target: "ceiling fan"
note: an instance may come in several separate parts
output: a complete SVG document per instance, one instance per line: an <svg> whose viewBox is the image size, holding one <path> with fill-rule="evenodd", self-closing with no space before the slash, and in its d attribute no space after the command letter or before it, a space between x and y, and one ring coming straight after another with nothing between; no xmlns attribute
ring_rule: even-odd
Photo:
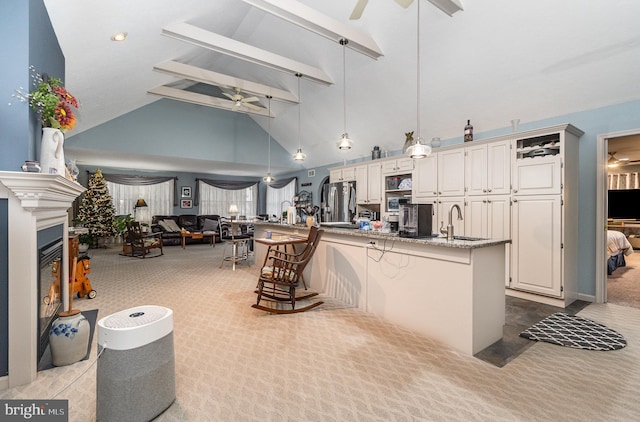
<svg viewBox="0 0 640 422"><path fill-rule="evenodd" d="M607 166L610 167L615 167L627 165L632 164L636 164L640 163L640 160L631 160L628 158L622 158L618 159L615 155L616 153L615 151L613 152L608 152L609 156L609 158L607 162Z"/></svg>
<svg viewBox="0 0 640 422"><path fill-rule="evenodd" d="M235 101L231 111L236 111L243 106L250 109L258 111L264 108L250 103L259 101L259 98L254 96L246 98L241 94L241 90L238 88L234 88L235 93L231 94L223 92L222 94L229 98L230 100Z"/></svg>

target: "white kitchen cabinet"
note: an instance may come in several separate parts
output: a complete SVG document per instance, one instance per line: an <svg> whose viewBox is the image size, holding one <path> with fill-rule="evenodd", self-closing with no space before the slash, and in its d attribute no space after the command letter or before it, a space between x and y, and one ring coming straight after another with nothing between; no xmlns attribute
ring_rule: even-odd
<svg viewBox="0 0 640 422"><path fill-rule="evenodd" d="M380 204L382 201L382 187L381 164L377 162L375 163L359 165L355 167L356 193L356 197L357 203L363 205Z"/></svg>
<svg viewBox="0 0 640 422"><path fill-rule="evenodd" d="M513 199L512 225L512 264L511 268L512 280L511 287L527 291L556 297L560 297L563 292L563 279L562 275L563 253L561 197L557 195L539 196L531 195L518 197Z"/></svg>
<svg viewBox="0 0 640 422"><path fill-rule="evenodd" d="M509 195L497 195L495 196L472 196L466 198L465 207L465 235L475 237L495 239L510 239L511 207L511 200Z"/></svg>
<svg viewBox="0 0 640 422"><path fill-rule="evenodd" d="M438 196L464 196L465 182L464 148L458 148L456 149L448 150L437 153L438 191Z"/></svg>
<svg viewBox="0 0 640 422"><path fill-rule="evenodd" d="M386 160L382 162L382 174L385 175L401 174L413 171L414 165L414 159L407 157L400 157L402 158L392 159Z"/></svg>
<svg viewBox="0 0 640 422"><path fill-rule="evenodd" d="M355 181L355 174L356 166L351 166L347 167L330 169L330 183L342 182L347 181Z"/></svg>
<svg viewBox="0 0 640 422"><path fill-rule="evenodd" d="M584 133L571 125L562 125L547 130L529 131L527 135L515 139L512 157L513 161L512 220L511 226L512 250L510 287L518 291L536 293L550 299L544 302L559 306L566 306L578 298L577 274L578 270L578 228L577 224L578 206L578 139Z"/></svg>
<svg viewBox="0 0 640 422"><path fill-rule="evenodd" d="M528 158L517 160L514 166L513 193L519 195L561 194L562 188L562 178L561 157L558 155L535 158Z"/></svg>
<svg viewBox="0 0 640 422"><path fill-rule="evenodd" d="M511 147L511 140L504 140L506 141L495 142L467 147L465 149L465 167L466 195L497 195L510 193L511 155L510 151Z"/></svg>
<svg viewBox="0 0 640 422"><path fill-rule="evenodd" d="M427 202L421 202L422 198L431 198L437 195L437 191L438 187L437 183L438 179L437 166L437 154L433 154L429 156L421 159L415 159L415 167L413 173L412 196L413 201L417 203L429 203Z"/></svg>

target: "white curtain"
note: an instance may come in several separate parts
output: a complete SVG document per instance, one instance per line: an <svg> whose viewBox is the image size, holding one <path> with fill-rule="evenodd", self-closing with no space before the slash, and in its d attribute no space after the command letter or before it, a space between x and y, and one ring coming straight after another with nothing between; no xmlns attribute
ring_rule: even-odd
<svg viewBox="0 0 640 422"><path fill-rule="evenodd" d="M283 201L289 201L293 206L293 198L295 194L296 184L296 179L293 179L290 183L283 187L278 189L267 185L266 200L266 210L267 214L276 216L279 218L282 211L287 209L281 210L281 205Z"/></svg>
<svg viewBox="0 0 640 422"><path fill-rule="evenodd" d="M107 181L107 187L113 200L116 211L116 215L123 215L130 214L134 217L134 208L135 204L138 199L144 199L148 206L150 216L157 215L171 215L174 211L174 179L169 181L157 184L142 186L144 185L127 185L119 184Z"/></svg>
<svg viewBox="0 0 640 422"><path fill-rule="evenodd" d="M248 188L236 190L220 189L203 182L199 180L199 214L210 214L224 216L229 216L229 207L234 204L238 210L238 215L242 215L249 218L254 217L257 213L257 209L258 185L256 184Z"/></svg>

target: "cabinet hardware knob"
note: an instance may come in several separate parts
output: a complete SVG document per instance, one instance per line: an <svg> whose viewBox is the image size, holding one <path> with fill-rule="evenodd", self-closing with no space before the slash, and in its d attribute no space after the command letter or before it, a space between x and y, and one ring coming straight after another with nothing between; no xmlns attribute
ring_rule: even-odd
<svg viewBox="0 0 640 422"><path fill-rule="evenodd" d="M485 189L483 189L483 193L486 193L488 191Z"/></svg>
<svg viewBox="0 0 640 422"><path fill-rule="evenodd" d="M514 189L513 192L516 193L519 191L516 189Z"/></svg>
<svg viewBox="0 0 640 422"><path fill-rule="evenodd" d="M489 194L491 191L492 193L492 189L488 189Z"/></svg>
<svg viewBox="0 0 640 422"><path fill-rule="evenodd" d="M513 200L514 203L519 201L516 199Z"/></svg>

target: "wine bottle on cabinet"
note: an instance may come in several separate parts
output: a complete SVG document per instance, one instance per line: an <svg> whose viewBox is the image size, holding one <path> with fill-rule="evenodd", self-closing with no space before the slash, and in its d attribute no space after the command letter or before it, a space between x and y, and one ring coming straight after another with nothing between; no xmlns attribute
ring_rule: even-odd
<svg viewBox="0 0 640 422"><path fill-rule="evenodd" d="M470 123L470 120L468 120L466 125L464 129L464 142L468 142L473 141L473 127Z"/></svg>

